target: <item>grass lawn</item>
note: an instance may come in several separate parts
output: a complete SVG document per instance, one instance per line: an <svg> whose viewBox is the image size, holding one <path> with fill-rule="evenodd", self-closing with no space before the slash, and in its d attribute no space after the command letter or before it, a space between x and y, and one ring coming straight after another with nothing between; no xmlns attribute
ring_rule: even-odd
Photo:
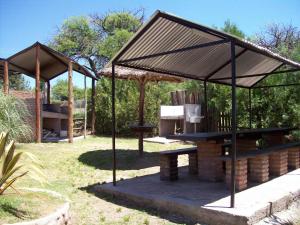
<svg viewBox="0 0 300 225"><path fill-rule="evenodd" d="M83 225L106 224L173 224L184 223L184 220L173 215L161 215L157 212L152 210L142 211L126 204L121 204L117 205L106 199L95 196L90 187L98 182L112 182L112 165L111 138L107 137L89 137L85 140L76 141L74 144L62 143L22 144L17 144L17 151L29 151L35 154L43 163L44 167L44 171L48 179L49 184L42 186L38 183L29 179L25 178L16 183L16 187L32 187L45 188L56 191L68 197L71 201L71 212L73 224ZM145 143L145 153L143 158L138 158L137 143L137 139L123 139L117 139L117 149L118 164L117 179L130 178L151 173L159 172L159 161L158 154L159 150L175 149L183 146L179 144L166 145L149 143ZM188 159L184 156L180 158L180 164L186 164Z"/></svg>

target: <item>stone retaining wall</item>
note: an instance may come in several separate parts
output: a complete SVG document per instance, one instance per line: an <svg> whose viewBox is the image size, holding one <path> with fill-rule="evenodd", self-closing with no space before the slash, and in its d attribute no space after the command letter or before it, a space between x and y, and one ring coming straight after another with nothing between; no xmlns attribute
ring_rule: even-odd
<svg viewBox="0 0 300 225"><path fill-rule="evenodd" d="M71 219L69 211L70 209L70 204L68 200L58 193L53 191L41 189L28 188L24 188L24 190L27 190L35 192L45 192L53 196L65 199L68 201L61 206L54 212L48 215L35 220L17 223L11 224L2 224L5 225L70 225L71 223Z"/></svg>

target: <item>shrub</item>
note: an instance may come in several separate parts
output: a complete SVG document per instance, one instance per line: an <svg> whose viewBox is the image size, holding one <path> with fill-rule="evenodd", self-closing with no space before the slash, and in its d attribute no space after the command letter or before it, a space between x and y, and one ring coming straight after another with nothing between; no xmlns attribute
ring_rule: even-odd
<svg viewBox="0 0 300 225"><path fill-rule="evenodd" d="M0 131L10 132L9 133L9 139L13 139L19 142L26 142L30 140L31 140L32 131L30 126L25 122L27 118L29 115L29 113L26 106L22 100L18 99L11 95L5 95L2 93L0 93Z"/></svg>

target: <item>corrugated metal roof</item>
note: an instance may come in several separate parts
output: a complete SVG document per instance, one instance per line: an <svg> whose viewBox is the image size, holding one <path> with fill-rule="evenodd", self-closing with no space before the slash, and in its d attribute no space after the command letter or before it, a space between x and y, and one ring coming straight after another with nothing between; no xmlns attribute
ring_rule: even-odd
<svg viewBox="0 0 300 225"><path fill-rule="evenodd" d="M234 36L206 27L163 12L157 11L152 17L119 52L110 62L108 66L113 62L118 65L157 72L189 78L227 84L231 84L231 62L230 41L234 41L235 45L237 86L250 87L265 77L263 74L273 72L283 65L286 65L290 67L300 69L300 64L292 61L276 54L265 48L259 46L248 41L240 39ZM257 76L253 75L260 74Z"/></svg>
<svg viewBox="0 0 300 225"><path fill-rule="evenodd" d="M21 51L6 59L9 63L9 69L17 72L22 73L35 78L35 69L36 47L40 45L40 62L41 78L47 81L52 79L60 75L68 70L68 64L71 60L73 65L73 70L80 73L85 75L93 79L98 79L91 74L88 70L79 64L68 57L42 44L38 42L31 46Z"/></svg>

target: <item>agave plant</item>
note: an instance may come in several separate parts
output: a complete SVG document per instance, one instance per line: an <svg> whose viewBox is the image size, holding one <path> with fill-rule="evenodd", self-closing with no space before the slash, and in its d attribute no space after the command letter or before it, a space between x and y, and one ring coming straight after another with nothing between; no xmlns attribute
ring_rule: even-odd
<svg viewBox="0 0 300 225"><path fill-rule="evenodd" d="M14 182L20 178L28 174L33 178L42 182L43 182L44 175L40 169L41 165L38 160L33 154L26 152L19 152L15 154L15 143L12 139L9 144L6 144L8 137L8 133L1 132L0 137L0 195L4 193L5 190L10 187L14 189L13 186ZM20 158L26 155L30 159L30 163L21 164Z"/></svg>

